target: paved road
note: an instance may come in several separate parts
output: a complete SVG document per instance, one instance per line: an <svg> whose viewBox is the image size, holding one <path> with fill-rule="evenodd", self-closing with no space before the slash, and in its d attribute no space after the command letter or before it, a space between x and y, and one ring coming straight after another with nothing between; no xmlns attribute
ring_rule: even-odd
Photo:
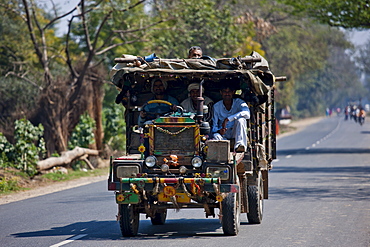
<svg viewBox="0 0 370 247"><path fill-rule="evenodd" d="M274 168L270 173L270 199L265 201L264 219L261 225L249 225L244 214L240 234L233 237L224 236L218 219L206 219L202 210L193 209L183 210L178 213L170 210L166 224L162 226L152 226L149 220L142 218L138 236L134 238L122 238L115 217L117 209L112 192L107 191L105 181L21 201L0 205L0 246L86 246L246 246L370 246L370 123L363 126L337 118L327 118L293 135L283 137L278 139L278 159L273 162Z"/></svg>

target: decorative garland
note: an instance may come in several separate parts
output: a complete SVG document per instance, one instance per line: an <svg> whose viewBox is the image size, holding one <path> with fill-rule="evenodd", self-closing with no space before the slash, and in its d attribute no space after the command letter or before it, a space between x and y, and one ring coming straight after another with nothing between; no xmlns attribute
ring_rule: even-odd
<svg viewBox="0 0 370 247"><path fill-rule="evenodd" d="M176 132L170 132L169 130L165 129L162 128L154 125L155 129L156 127L160 132L170 135L175 136L181 133L187 129L190 127L185 127Z"/></svg>

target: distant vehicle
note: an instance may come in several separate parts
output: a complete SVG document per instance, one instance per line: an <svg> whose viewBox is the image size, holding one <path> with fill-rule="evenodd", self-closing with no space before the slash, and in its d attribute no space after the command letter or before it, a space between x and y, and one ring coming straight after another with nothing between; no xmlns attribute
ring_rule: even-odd
<svg viewBox="0 0 370 247"><path fill-rule="evenodd" d="M274 83L278 80L285 80L284 77L275 77L269 70L267 61L256 52L251 56L230 58L212 59L208 57L201 59L153 59L149 62L139 57L116 58L117 65L111 70L112 82L121 90L122 101L126 109L125 113L127 138L126 143L127 155L111 159L108 183L108 190L115 192L116 201L119 206L118 218L123 236L135 236L138 232L140 213L150 217L153 225L165 224L168 209L204 208L206 217L215 217L217 208L224 234L229 235L237 235L239 231L241 213L246 213L249 222L258 224L262 222L263 210L263 200L268 198L268 171L272 168L271 161L276 158L276 137L274 107ZM153 78L160 78L166 81L168 94L174 96L180 102L188 96L187 89L188 85L195 81L206 88L205 94L216 102L221 99L219 91L223 83L229 83L240 89L238 97L243 98L249 105L251 117L248 121L248 148L246 152L238 153L233 152L233 140L217 141L210 139L210 124L203 119L204 113L202 90L199 90L197 113L187 113L180 108L176 111L160 115L140 128L138 124L138 118L141 108L151 97L150 89ZM172 103L152 100L149 104Z"/></svg>

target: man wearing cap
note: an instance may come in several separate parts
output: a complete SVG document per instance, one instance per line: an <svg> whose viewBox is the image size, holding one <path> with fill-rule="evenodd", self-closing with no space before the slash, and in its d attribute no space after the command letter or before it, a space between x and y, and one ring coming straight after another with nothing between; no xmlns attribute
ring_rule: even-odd
<svg viewBox="0 0 370 247"><path fill-rule="evenodd" d="M173 97L165 93L165 91L167 88L167 83L158 78L157 78L152 81L151 86L151 90L154 95L152 99L150 100L164 100L169 102L173 105L172 106L162 103L145 104L141 112L140 113L138 121L139 126L143 126L146 121L151 120L157 118L159 114L160 115L171 111L176 111L177 109L178 101Z"/></svg>
<svg viewBox="0 0 370 247"><path fill-rule="evenodd" d="M235 142L234 149L237 152L246 152L248 138L247 133L247 124L246 119L250 119L250 111L246 102L241 99L237 98L232 98L235 93L235 89L225 83L220 92L223 99L214 105L213 115L214 113L213 119L212 132L215 140L223 140L228 139L235 138Z"/></svg>
<svg viewBox="0 0 370 247"><path fill-rule="evenodd" d="M190 112L195 113L197 112L197 97L199 97L199 88L200 84L198 83L193 83L188 86L189 97L183 101L181 103L182 108L183 107L186 112ZM208 97L204 95L203 96L204 91L204 87L202 87L202 96L204 99L204 106L205 104L208 108L208 112L211 112L212 104L213 106L213 101ZM205 119L206 121L208 120L206 119Z"/></svg>

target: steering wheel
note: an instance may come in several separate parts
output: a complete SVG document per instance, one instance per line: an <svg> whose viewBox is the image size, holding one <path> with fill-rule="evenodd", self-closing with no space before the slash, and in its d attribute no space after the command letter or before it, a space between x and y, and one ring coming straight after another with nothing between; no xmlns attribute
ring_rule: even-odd
<svg viewBox="0 0 370 247"><path fill-rule="evenodd" d="M174 112L171 108L169 111L165 112L156 112L144 111L148 114L147 119L149 118L154 119L158 116L156 115L167 115L169 113ZM165 100L151 100L147 102L146 105L158 103L161 104L165 104L169 106L170 108L174 105L173 104ZM179 106L177 106L177 108L182 114L182 108Z"/></svg>
<svg viewBox="0 0 370 247"><path fill-rule="evenodd" d="M173 104L165 100L151 100L147 102L147 104L160 103L166 104L170 106L170 108Z"/></svg>

